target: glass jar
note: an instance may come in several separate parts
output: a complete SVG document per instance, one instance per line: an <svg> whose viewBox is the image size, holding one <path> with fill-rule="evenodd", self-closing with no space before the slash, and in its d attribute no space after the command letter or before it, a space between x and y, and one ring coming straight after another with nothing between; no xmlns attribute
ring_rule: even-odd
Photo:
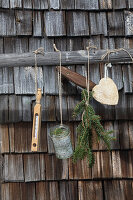
<svg viewBox="0 0 133 200"><path fill-rule="evenodd" d="M73 152L70 136L70 130L68 126L62 125L57 125L53 127L50 130L50 136L52 139L54 145L56 156L57 158L62 159L66 159L71 157L73 153Z"/></svg>

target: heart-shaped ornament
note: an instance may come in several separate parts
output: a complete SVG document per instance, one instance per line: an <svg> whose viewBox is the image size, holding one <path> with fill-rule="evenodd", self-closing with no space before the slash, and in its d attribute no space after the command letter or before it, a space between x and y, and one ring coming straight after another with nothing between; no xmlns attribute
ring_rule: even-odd
<svg viewBox="0 0 133 200"><path fill-rule="evenodd" d="M117 87L113 80L109 78L102 78L99 83L99 84L95 86L92 90L94 99L103 104L112 105L116 105L118 104L119 96Z"/></svg>

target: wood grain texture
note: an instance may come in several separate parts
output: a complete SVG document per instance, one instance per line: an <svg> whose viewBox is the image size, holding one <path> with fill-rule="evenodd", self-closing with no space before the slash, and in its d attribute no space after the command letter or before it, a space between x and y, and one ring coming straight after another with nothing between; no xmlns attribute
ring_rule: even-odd
<svg viewBox="0 0 133 200"><path fill-rule="evenodd" d="M104 189L105 193L105 199L112 200L125 200L124 187L123 181L116 180L114 181L106 181L105 180L104 185L105 191ZM108 189L109 187L109 191Z"/></svg>
<svg viewBox="0 0 133 200"><path fill-rule="evenodd" d="M24 172L25 182L38 181L40 180L40 161L39 154L35 154L29 155L31 154L25 154L24 157Z"/></svg>
<svg viewBox="0 0 133 200"><path fill-rule="evenodd" d="M23 8L26 9L32 9L32 0L28 0L27 2L27 0L23 0Z"/></svg>
<svg viewBox="0 0 133 200"><path fill-rule="evenodd" d="M117 177L122 178L122 169L120 168L122 168L120 156L120 152L118 151L112 151L112 170L113 174L112 172L113 178L119 178Z"/></svg>
<svg viewBox="0 0 133 200"><path fill-rule="evenodd" d="M10 10L11 11L5 10L1 10L0 15L0 20L1 18L0 23L0 28L1 26L0 32L0 36L11 36L9 35L15 36L16 34L16 29L15 18L14 11ZM8 21L8 26L6 26L6 24Z"/></svg>
<svg viewBox="0 0 133 200"><path fill-rule="evenodd" d="M1 153L5 153L3 152L8 153L9 151L9 139L8 130L8 126L6 125L0 125L0 136L1 140L0 138L1 143L0 147L1 145Z"/></svg>
<svg viewBox="0 0 133 200"><path fill-rule="evenodd" d="M89 13L90 25L90 34L93 35L103 35L107 36L107 24L106 13L104 12L94 13L90 12L92 13Z"/></svg>
<svg viewBox="0 0 133 200"><path fill-rule="evenodd" d="M98 0L94 0L90 1L89 0L85 0L79 1L81 0L75 0L75 9L91 10L98 10L99 8L99 4Z"/></svg>
<svg viewBox="0 0 133 200"><path fill-rule="evenodd" d="M16 24L16 34L19 35L32 35L32 12L30 11L25 11L17 10L16 12L15 10Z"/></svg>
<svg viewBox="0 0 133 200"><path fill-rule="evenodd" d="M50 155L50 156L46 154L45 156L46 168L46 180L55 180L68 179L68 162L65 160L60 160L55 157L55 155ZM63 170L66 169L65 171Z"/></svg>
<svg viewBox="0 0 133 200"><path fill-rule="evenodd" d="M111 13L113 12L108 12L108 28L109 36L123 36L125 34L124 25L124 19L123 12L119 11L117 12L115 12Z"/></svg>
<svg viewBox="0 0 133 200"><path fill-rule="evenodd" d="M132 0L128 0L128 6L129 8L133 8L133 4Z"/></svg>
<svg viewBox="0 0 133 200"><path fill-rule="evenodd" d="M0 7L5 8L9 8L10 7L9 0L3 0L5 1L1 0L0 3Z"/></svg>
<svg viewBox="0 0 133 200"><path fill-rule="evenodd" d="M89 28L88 17L88 13L86 12L69 12L71 11L67 12L66 18L67 22L66 21L67 27L67 35L70 36L81 36L85 35L88 36L89 34Z"/></svg>
<svg viewBox="0 0 133 200"><path fill-rule="evenodd" d="M0 122L3 123L10 121L8 119L9 115L8 110L9 109L8 104L8 95L1 95L0 98L0 103L1 101L0 106L0 112L1 110L0 115Z"/></svg>
<svg viewBox="0 0 133 200"><path fill-rule="evenodd" d="M22 100L21 96L10 95L9 98L9 121L11 122L15 122L13 121L17 122L22 120Z"/></svg>
<svg viewBox="0 0 133 200"><path fill-rule="evenodd" d="M49 3L49 8L55 10L59 10L60 6L60 1L58 0L50 0Z"/></svg>
<svg viewBox="0 0 133 200"><path fill-rule="evenodd" d="M125 11L124 15L125 13L125 34L126 36L130 36L133 35L133 12L129 11Z"/></svg>
<svg viewBox="0 0 133 200"><path fill-rule="evenodd" d="M52 11L50 12L45 12L44 14L44 18L45 28L44 32L46 35L47 36L64 36L66 35L65 20L65 13L62 11Z"/></svg>
<svg viewBox="0 0 133 200"><path fill-rule="evenodd" d="M22 0L10 0L10 8L22 8Z"/></svg>
<svg viewBox="0 0 133 200"><path fill-rule="evenodd" d="M45 0L33 0L33 9L42 9L40 10L48 9L48 1L47 0L43 1Z"/></svg>
<svg viewBox="0 0 133 200"><path fill-rule="evenodd" d="M113 0L113 9L125 9L126 7L126 0L116 0L118 1Z"/></svg>
<svg viewBox="0 0 133 200"><path fill-rule="evenodd" d="M130 65L132 66L128 65L123 66L125 65L122 66L123 76L124 88L124 92L127 93L132 93L133 91L133 79L132 81L133 73L133 69L132 65Z"/></svg>
<svg viewBox="0 0 133 200"><path fill-rule="evenodd" d="M34 11L33 16L33 36L42 36L42 30L43 26L42 23L43 25L42 18L42 12L36 11L38 12Z"/></svg>
<svg viewBox="0 0 133 200"><path fill-rule="evenodd" d="M112 9L112 0L99 0L99 5L100 9L107 9L105 10L109 9Z"/></svg>
<svg viewBox="0 0 133 200"><path fill-rule="evenodd" d="M86 199L89 200L95 199L96 200L103 200L102 184L99 180L99 182L97 181L91 182L93 181L86 181L88 182L83 181L79 181L78 183L79 195L79 199L82 200Z"/></svg>
<svg viewBox="0 0 133 200"><path fill-rule="evenodd" d="M34 58L33 53L25 53L21 54L0 54L0 67L8 67L29 66L34 66ZM86 64L88 60L87 57L87 51L81 50L78 51L62 52L62 65L70 65L81 64ZM45 52L44 56L42 55L38 55L38 66L43 65L53 66L58 66L59 64L59 59L57 55L57 52ZM127 53L123 51L119 52L110 54L110 62L113 63L120 63L131 62L131 59ZM91 52L90 55L90 64L102 63L106 63L107 61L107 59L101 60L101 56L103 56L106 52L106 50L96 50L95 52ZM127 49L132 56L133 54L133 50L131 49Z"/></svg>
<svg viewBox="0 0 133 200"><path fill-rule="evenodd" d="M7 181L23 181L24 179L23 164L22 155L5 155L4 158L4 180Z"/></svg>
<svg viewBox="0 0 133 200"><path fill-rule="evenodd" d="M67 0L60 0L61 9L70 10L75 8L75 1Z"/></svg>
<svg viewBox="0 0 133 200"><path fill-rule="evenodd" d="M60 200L77 200L78 198L78 186L76 181L72 181L66 182L64 181L59 183L60 189Z"/></svg>

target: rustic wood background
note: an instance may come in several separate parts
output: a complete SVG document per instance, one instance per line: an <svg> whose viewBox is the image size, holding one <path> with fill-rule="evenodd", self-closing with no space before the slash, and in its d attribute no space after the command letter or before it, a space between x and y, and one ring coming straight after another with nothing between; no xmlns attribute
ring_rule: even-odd
<svg viewBox="0 0 133 200"><path fill-rule="evenodd" d="M112 142L112 151L108 153L102 144L94 145L96 163L92 169L88 168L85 160L81 161L74 165L71 159L65 160L59 160L55 157L53 145L48 135L50 127L59 123L59 104L57 78L57 74L55 66L50 67L46 66L38 66L38 85L43 90L42 107L42 121L41 142L39 152L35 153L30 153L31 142L33 107L35 103L35 73L34 66L8 68L6 67L0 68L0 164L1 200L8 200L90 200L133 200L133 64L124 63L126 64L117 64L109 71L109 75L115 82L119 90L120 99L117 106L108 106L102 105L93 100L92 104L96 111L96 113L101 115L103 124L106 129L114 129L113 135L116 136L116 141ZM25 0L0 0L0 53L24 53L33 51L40 47L44 47L44 51L54 52L53 43L62 51L66 51L85 50L89 41L99 49L129 48L133 48L133 0ZM75 147L77 139L76 127L80 119L73 119L72 114L73 108L80 99L81 88L63 79L63 121L70 127L73 147ZM98 64L93 64L90 68L90 79L97 84L103 76L103 67ZM83 65L72 65L66 67L85 76L86 67Z"/></svg>

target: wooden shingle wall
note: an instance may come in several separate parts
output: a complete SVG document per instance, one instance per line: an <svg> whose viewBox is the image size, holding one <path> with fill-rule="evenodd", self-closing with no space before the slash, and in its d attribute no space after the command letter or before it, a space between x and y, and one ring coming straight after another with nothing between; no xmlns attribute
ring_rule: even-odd
<svg viewBox="0 0 133 200"><path fill-rule="evenodd" d="M42 105L42 129L39 150L36 154L31 152L31 139L32 125L33 107L35 103L35 71L34 66L1 68L0 73L0 159L1 200L5 200L78 200L133 200L133 66L129 63L123 64L115 64L109 72L109 76L113 79L118 88L120 97L118 105L114 106L110 106L102 105L95 101L91 102L94 107L97 114L101 115L104 128L110 130L114 130L113 134L117 139L111 143L111 151L107 152L105 147L101 144L93 146L96 162L93 168L89 169L85 160L81 161L74 165L72 159L64 160L59 160L55 157L53 144L49 136L50 128L60 122L57 76L55 66L38 66L38 85L42 90L43 95L41 103ZM69 51L86 49L88 42L100 49L133 48L133 0L29 0L0 0L0 53L20 53L33 51L40 47L44 47L44 51L54 51L53 46L53 42L62 51ZM75 149L77 138L76 128L80 119L73 119L72 114L74 106L80 101L80 96L81 88L63 79L63 120L70 128L73 147ZM97 64L90 66L90 79L97 84L104 74L104 67ZM85 76L86 72L86 66L73 65L67 67Z"/></svg>

